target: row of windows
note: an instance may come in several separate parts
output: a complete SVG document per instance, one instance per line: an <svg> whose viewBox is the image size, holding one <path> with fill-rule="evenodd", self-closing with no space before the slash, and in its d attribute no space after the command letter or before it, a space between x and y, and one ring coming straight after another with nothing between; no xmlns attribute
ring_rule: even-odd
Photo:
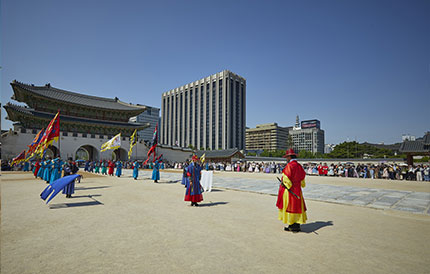
<svg viewBox="0 0 430 274"><path fill-rule="evenodd" d="M210 98L210 84L202 85L198 87L187 89L182 93L179 94L180 103L175 99L175 116L173 128L173 132L176 136L169 136L169 127L168 123L172 120L173 113L169 113L172 107L170 103L172 96L163 98L163 108L162 112L165 125L163 125L163 139L166 144L175 144L176 139L182 147L188 138L192 144L196 146L209 147L215 148L216 146L221 147L224 140L222 139L223 133L222 119L223 111L222 103L223 99L223 80L218 80L218 100L219 106L216 110L216 82L212 82L212 95ZM244 146L243 113L245 108L245 104L240 102L240 97L244 98L244 85L236 81L230 81L231 93L225 92L230 95L231 104L235 107L230 112L225 113L225 123L230 123L228 128L235 129L236 134L225 134L225 138L230 137L230 143L240 147ZM194 119L194 126L188 126L188 116L194 114L194 117L200 117L200 120ZM216 139L216 112L218 110L218 145ZM189 107L190 114L188 114L188 90L189 92L189 99L192 103ZM202 107L198 109L197 105L202 106L206 106L206 110ZM211 124L212 133L210 137L210 130L209 125ZM184 136L180 133L184 127ZM203 139L207 143L198 142ZM185 107L184 114L181 107ZM200 131L200 140L197 138ZM178 98L177 93L174 98ZM233 123L233 118L237 121ZM228 88L228 79L226 85ZM198 96L200 93L200 101ZM234 118L232 116L234 110Z"/></svg>

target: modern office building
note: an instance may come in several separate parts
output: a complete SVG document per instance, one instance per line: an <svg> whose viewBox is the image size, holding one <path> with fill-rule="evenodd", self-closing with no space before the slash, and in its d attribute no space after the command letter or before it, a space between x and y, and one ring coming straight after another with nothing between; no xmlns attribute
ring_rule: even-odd
<svg viewBox="0 0 430 274"><path fill-rule="evenodd" d="M131 122L142 123L149 123L149 127L146 128L137 132L137 133L139 140L143 140L147 142L152 140L154 131L157 124L159 128L160 124L159 126L160 116L160 109L155 107L145 106L146 110L137 116L133 117L131 117L129 121Z"/></svg>
<svg viewBox="0 0 430 274"><path fill-rule="evenodd" d="M160 143L168 145L183 147L187 147L190 145L198 149L227 149L232 148L245 149L246 104L246 80L242 77L227 70L220 72L171 90L163 93L162 95Z"/></svg>
<svg viewBox="0 0 430 274"><path fill-rule="evenodd" d="M293 127L281 127L276 123L269 123L267 124L257 125L256 128L250 128L246 129L246 151L261 150L267 150L271 151L278 150L283 150L287 149L288 145L288 138L289 130Z"/></svg>
<svg viewBox="0 0 430 274"><path fill-rule="evenodd" d="M293 144L293 148L297 153L303 150L312 152L313 153L324 153L325 140L324 134L324 130L320 129L320 120L311 120L303 121L301 125L299 122L299 118L297 115L295 126L289 130L289 134L292 138ZM305 124L305 127L300 126Z"/></svg>

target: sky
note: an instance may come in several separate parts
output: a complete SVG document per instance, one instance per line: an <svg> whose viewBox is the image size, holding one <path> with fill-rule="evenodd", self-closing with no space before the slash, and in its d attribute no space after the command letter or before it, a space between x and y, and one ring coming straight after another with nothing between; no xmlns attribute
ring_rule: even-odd
<svg viewBox="0 0 430 274"><path fill-rule="evenodd" d="M368 0L352 1L346 0L220 1L109 1L1 0L1 103L13 102L10 82L15 79L21 82L38 85L49 83L56 88L92 95L119 99L126 102L161 107L161 96L164 92L227 69L247 79L246 123L248 127L275 122L282 126L293 126L297 115L303 120L319 119L325 134L325 143L336 144L348 140L388 144L401 142L402 133L421 137L430 127L430 0ZM4 119L7 115L2 106L2 129L9 129L13 123Z"/></svg>

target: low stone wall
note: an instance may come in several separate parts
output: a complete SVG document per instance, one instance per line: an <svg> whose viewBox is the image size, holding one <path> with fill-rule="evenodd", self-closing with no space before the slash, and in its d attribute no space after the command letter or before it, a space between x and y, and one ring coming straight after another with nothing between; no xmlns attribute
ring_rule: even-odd
<svg viewBox="0 0 430 274"><path fill-rule="evenodd" d="M93 151L95 160L110 160L112 157L112 150L101 152L100 153L101 145L109 140L105 134L102 139L99 135L86 134L79 133L75 136L68 131L67 136L63 136L63 132L61 132L60 140L55 142L51 145L60 150L61 156L64 160L71 156L75 160L75 155L79 148L84 147L89 148ZM28 130L24 133L10 130L10 131L2 135L2 152L1 156L2 160L9 160L15 157L24 150L28 149L27 145L29 145L37 135ZM188 149L165 147L157 147L157 155L163 154L163 159L172 162L182 162L189 158L192 152ZM144 160L147 158L148 148L144 143L138 143L133 150L131 160ZM130 144L128 136L125 140L121 139L121 145L120 150L121 160L128 160L128 153Z"/></svg>

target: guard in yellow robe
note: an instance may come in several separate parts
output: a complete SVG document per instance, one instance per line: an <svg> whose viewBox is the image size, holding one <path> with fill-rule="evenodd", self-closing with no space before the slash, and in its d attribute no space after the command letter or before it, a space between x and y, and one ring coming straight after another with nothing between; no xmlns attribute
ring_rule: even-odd
<svg viewBox="0 0 430 274"><path fill-rule="evenodd" d="M282 182L279 188L277 203L276 204L279 210L279 220L282 220L284 224L288 225L283 229L287 231L297 232L301 231L300 224L305 224L307 219L305 202L302 193L302 187L305 187L305 178L306 174L303 168L296 160L296 155L293 149L288 149L283 157L287 158L288 163L287 164L283 171Z"/></svg>

